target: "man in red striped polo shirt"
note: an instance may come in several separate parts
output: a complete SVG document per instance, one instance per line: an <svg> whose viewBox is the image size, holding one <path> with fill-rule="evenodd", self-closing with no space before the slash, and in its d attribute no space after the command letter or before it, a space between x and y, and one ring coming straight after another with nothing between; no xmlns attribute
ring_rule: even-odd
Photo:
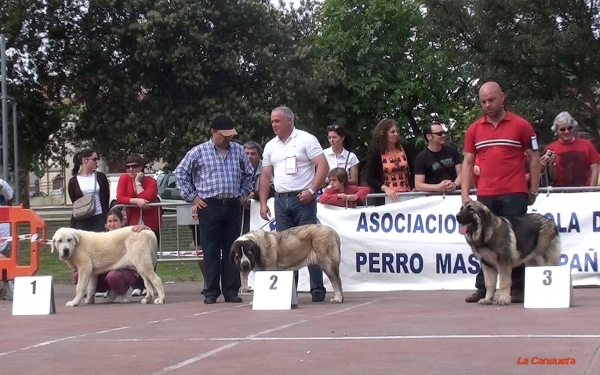
<svg viewBox="0 0 600 375"><path fill-rule="evenodd" d="M504 106L505 96L497 82L487 82L480 88L479 97L484 115L468 128L465 139L464 150L463 173L461 187L461 194L463 203L470 201L469 190L472 184L475 156L479 159L480 173L477 189L477 200L483 203L495 214L501 216L526 215L528 205L533 204L538 192L541 173L541 165L536 135L531 125L526 120L515 114L508 111ZM513 269L511 297L513 303L522 303L524 291L524 266ZM482 270L476 277L476 292L464 300L469 303L476 302L485 297L485 284ZM528 185L524 160L527 155L530 160L530 180Z"/></svg>

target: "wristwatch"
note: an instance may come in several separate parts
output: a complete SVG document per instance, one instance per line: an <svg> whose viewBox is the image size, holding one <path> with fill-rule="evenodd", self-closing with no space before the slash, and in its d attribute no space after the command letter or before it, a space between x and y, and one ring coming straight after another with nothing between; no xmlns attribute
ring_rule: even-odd
<svg viewBox="0 0 600 375"><path fill-rule="evenodd" d="M529 194L533 196L537 196L539 193L540 192L535 192L535 193L530 190L529 189Z"/></svg>
<svg viewBox="0 0 600 375"><path fill-rule="evenodd" d="M142 183L140 182L136 182L136 186L142 186Z"/></svg>
<svg viewBox="0 0 600 375"><path fill-rule="evenodd" d="M314 195L315 193L315 191L311 188L306 189L312 194L310 195Z"/></svg>

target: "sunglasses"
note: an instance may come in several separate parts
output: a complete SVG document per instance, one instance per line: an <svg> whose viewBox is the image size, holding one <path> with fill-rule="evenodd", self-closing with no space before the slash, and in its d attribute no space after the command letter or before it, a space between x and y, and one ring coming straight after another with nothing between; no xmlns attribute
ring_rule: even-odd
<svg viewBox="0 0 600 375"><path fill-rule="evenodd" d="M334 124L335 125L330 125L327 127L327 131L331 131L340 129L340 125Z"/></svg>
<svg viewBox="0 0 600 375"><path fill-rule="evenodd" d="M126 170L133 169L137 169L139 166L139 164L129 164L131 165L127 165L125 166Z"/></svg>
<svg viewBox="0 0 600 375"><path fill-rule="evenodd" d="M432 134L440 136L447 135L448 132L446 131L440 131L438 132L433 132L429 134Z"/></svg>
<svg viewBox="0 0 600 375"><path fill-rule="evenodd" d="M569 126L565 128L560 128L558 129L560 133L567 131L567 129L570 133L574 128L574 126Z"/></svg>
<svg viewBox="0 0 600 375"><path fill-rule="evenodd" d="M97 157L92 158L88 157L89 158L85 158L89 160L97 161L100 159Z"/></svg>

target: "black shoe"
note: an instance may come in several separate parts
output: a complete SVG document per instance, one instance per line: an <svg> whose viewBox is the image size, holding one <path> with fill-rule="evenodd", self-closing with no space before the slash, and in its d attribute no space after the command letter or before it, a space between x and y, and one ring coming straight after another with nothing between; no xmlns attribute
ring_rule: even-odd
<svg viewBox="0 0 600 375"><path fill-rule="evenodd" d="M524 293L522 292L515 292L513 295L511 292L511 303L519 304L524 303Z"/></svg>
<svg viewBox="0 0 600 375"><path fill-rule="evenodd" d="M321 302L325 300L325 293L315 292L312 296L312 302Z"/></svg>
<svg viewBox="0 0 600 375"><path fill-rule="evenodd" d="M242 298L238 296L233 296L235 297L225 297L225 302L232 303L239 303L243 302Z"/></svg>
<svg viewBox="0 0 600 375"><path fill-rule="evenodd" d="M204 300L204 304L212 304L216 303L217 298L213 296L206 296Z"/></svg>
<svg viewBox="0 0 600 375"><path fill-rule="evenodd" d="M481 299L485 298L486 291L483 289L478 289L477 291L472 294L472 295L466 298L465 297L465 302L470 303L475 303L479 301Z"/></svg>

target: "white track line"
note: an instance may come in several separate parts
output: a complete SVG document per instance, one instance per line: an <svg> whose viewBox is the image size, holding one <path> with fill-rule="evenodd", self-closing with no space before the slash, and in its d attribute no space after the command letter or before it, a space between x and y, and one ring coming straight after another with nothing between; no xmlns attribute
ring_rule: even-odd
<svg viewBox="0 0 600 375"><path fill-rule="evenodd" d="M560 335L519 335L514 335L406 335L384 336L359 336L321 337L257 337L235 338L216 338L204 339L208 341L242 341L246 340L251 341L355 341L378 340L430 340L459 339L600 339L600 335L574 335L570 334Z"/></svg>
<svg viewBox="0 0 600 375"><path fill-rule="evenodd" d="M212 355L216 354L240 344L239 340L238 342L233 342L229 344L201 354L197 356L165 368L153 374L153 375L157 375L164 374L171 371L176 370L187 365L194 363Z"/></svg>
<svg viewBox="0 0 600 375"><path fill-rule="evenodd" d="M583 374L584 375L592 374L591 369L592 363L593 363L595 358L598 357L598 356L600 352L600 345L598 345L594 354L590 359L590 360Z"/></svg>
<svg viewBox="0 0 600 375"><path fill-rule="evenodd" d="M99 339L93 341L100 342L163 342L196 341L230 341L234 342L253 341L338 341L397 340L440 340L481 339L585 339L600 339L600 335L574 335L570 334L560 335L462 335L406 335L384 336L343 336L329 337L325 336L301 337L256 337L257 335L269 333L277 330L287 328L305 322L304 320L291 324L244 337L206 338L202 337L179 339Z"/></svg>
<svg viewBox="0 0 600 375"><path fill-rule="evenodd" d="M123 330L130 327L119 327L113 329L94 332L85 334L70 336L48 341L43 342L33 345L17 349L12 350L7 352L0 353L0 357L7 355L16 353L21 351L25 351L27 350L50 345L60 342L77 339L94 335L101 334Z"/></svg>
<svg viewBox="0 0 600 375"><path fill-rule="evenodd" d="M267 334L305 323L312 319L308 319L306 320L300 320L274 328L265 330L245 337L231 340L219 340L203 339L209 341L235 341L227 345L223 346L214 350L204 353L174 365L165 368L155 373L155 375L162 374L175 370L213 355L225 350L232 348L243 341L255 340L259 340L258 336ZM313 318L317 319L348 311L349 310L371 304L379 300L373 300L368 302L332 312Z"/></svg>

